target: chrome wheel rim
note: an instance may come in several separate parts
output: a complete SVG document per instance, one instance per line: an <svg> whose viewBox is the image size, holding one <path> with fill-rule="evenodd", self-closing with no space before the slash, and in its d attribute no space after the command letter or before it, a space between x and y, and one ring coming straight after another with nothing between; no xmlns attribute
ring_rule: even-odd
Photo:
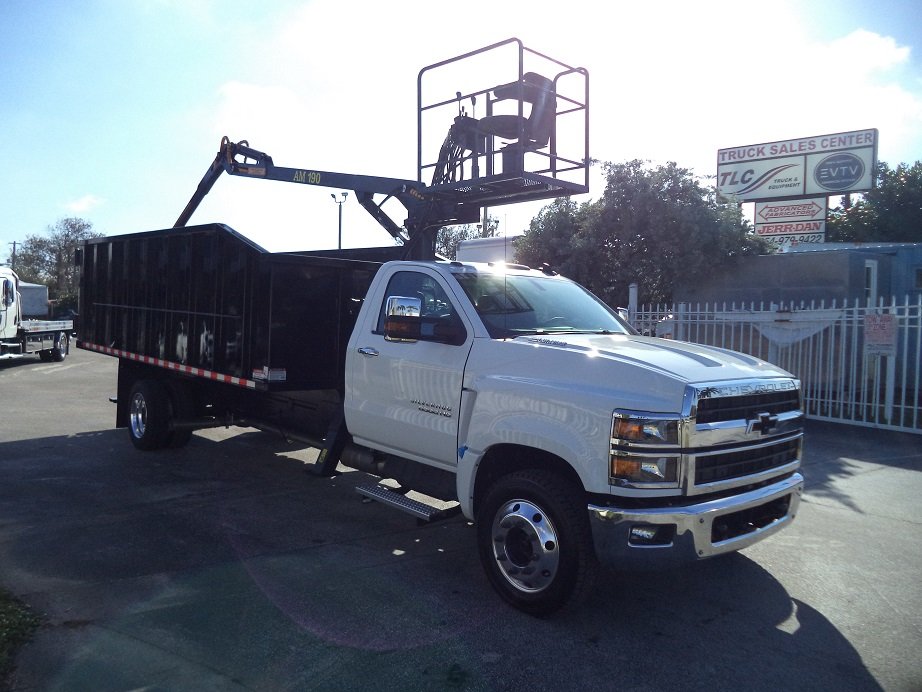
<svg viewBox="0 0 922 692"><path fill-rule="evenodd" d="M492 526L493 554L501 573L513 588L526 593L535 593L544 590L553 582L560 565L558 534L551 520L541 508L528 501L516 499L505 502L496 513Z"/></svg>
<svg viewBox="0 0 922 692"><path fill-rule="evenodd" d="M143 438L146 429L147 409L145 398L139 393L132 398L130 409L130 426L133 436L138 439Z"/></svg>

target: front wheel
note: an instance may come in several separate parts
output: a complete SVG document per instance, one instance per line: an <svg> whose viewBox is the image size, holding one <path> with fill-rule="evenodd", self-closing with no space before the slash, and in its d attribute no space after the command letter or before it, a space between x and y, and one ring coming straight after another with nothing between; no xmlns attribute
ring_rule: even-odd
<svg viewBox="0 0 922 692"><path fill-rule="evenodd" d="M511 605L532 615L548 615L567 605L575 604L590 591L598 568L592 545L591 534L585 505L573 484L556 474L538 470L530 470L513 473L499 479L487 494L477 514L477 536L481 562L493 587Z"/></svg>

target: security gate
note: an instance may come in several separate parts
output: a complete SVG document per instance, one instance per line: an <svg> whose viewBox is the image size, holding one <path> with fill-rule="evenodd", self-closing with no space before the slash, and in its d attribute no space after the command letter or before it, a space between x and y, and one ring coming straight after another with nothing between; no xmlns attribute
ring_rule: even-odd
<svg viewBox="0 0 922 692"><path fill-rule="evenodd" d="M920 388L920 355L922 351L922 301L921 297L883 300L874 305L843 304L775 305L681 304L639 307L633 316L633 325L642 333L740 351L780 366L799 378L803 386L805 413L810 418L918 433L922 433L922 392Z"/></svg>

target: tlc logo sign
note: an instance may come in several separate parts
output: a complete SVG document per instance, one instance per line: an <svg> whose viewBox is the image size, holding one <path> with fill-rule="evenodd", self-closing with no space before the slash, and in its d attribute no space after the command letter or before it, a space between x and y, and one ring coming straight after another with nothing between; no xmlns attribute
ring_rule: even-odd
<svg viewBox="0 0 922 692"><path fill-rule="evenodd" d="M725 195L729 194L744 199L756 199L760 197L775 197L802 193L803 163L799 160L793 161L789 160L773 160L750 163L742 166L738 165L727 166L718 172L718 190Z"/></svg>
<svg viewBox="0 0 922 692"><path fill-rule="evenodd" d="M748 169L742 172L735 170L721 173L719 180L719 187L725 187L730 186L745 185L751 182L755 172L753 169Z"/></svg>

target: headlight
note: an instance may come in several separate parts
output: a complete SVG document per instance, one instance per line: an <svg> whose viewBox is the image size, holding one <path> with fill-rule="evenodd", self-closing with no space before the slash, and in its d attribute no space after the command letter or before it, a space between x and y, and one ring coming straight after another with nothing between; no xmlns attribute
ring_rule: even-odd
<svg viewBox="0 0 922 692"><path fill-rule="evenodd" d="M627 486L641 485L645 487L678 487L679 467L681 456L679 438L679 418L674 416L649 414L630 411L615 411L613 415L610 455L610 480L612 484Z"/></svg>
<svg viewBox="0 0 922 692"><path fill-rule="evenodd" d="M662 419L635 417L615 412L613 420L613 431L612 435L613 441L652 444L656 445L661 444L678 445L678 419Z"/></svg>
<svg viewBox="0 0 922 692"><path fill-rule="evenodd" d="M633 455L614 453L611 460L611 474L612 478L630 482L651 483L674 483L677 478L678 456L644 457Z"/></svg>

